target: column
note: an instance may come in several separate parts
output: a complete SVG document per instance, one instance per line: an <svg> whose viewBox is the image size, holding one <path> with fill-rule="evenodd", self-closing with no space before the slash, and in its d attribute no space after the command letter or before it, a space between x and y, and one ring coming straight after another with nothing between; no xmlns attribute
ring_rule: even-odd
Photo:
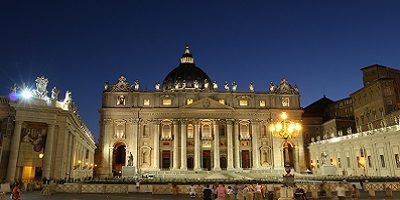
<svg viewBox="0 0 400 200"><path fill-rule="evenodd" d="M76 145L75 136L72 136L71 141L72 141L71 144L72 144L71 149L70 156L71 154L70 169L70 176L68 177L73 177L73 174L72 173L74 168L76 164Z"/></svg>
<svg viewBox="0 0 400 200"><path fill-rule="evenodd" d="M186 132L187 128L186 124L186 120L181 120L181 164L180 168L183 170L187 170L187 136Z"/></svg>
<svg viewBox="0 0 400 200"><path fill-rule="evenodd" d="M219 133L219 127L218 122L214 120L213 123L214 142L213 146L214 152L214 168L212 169L219 171L217 170L221 170L220 165L220 156Z"/></svg>
<svg viewBox="0 0 400 200"><path fill-rule="evenodd" d="M179 144L178 121L176 120L174 121L173 122L173 169L175 170L179 169Z"/></svg>
<svg viewBox="0 0 400 200"><path fill-rule="evenodd" d="M239 130L239 123L240 122L236 121L234 123L234 142L235 148L234 146L235 153L234 151L235 167L237 169L241 169L240 160L240 147Z"/></svg>
<svg viewBox="0 0 400 200"><path fill-rule="evenodd" d="M63 147L62 158L62 163L61 167L60 178L67 178L68 162L67 164L68 156L67 158L68 152L69 143L68 139L69 137L69 133L68 129L66 129L63 131L64 135ZM60 132L61 134L61 129ZM60 133L59 135L61 136Z"/></svg>
<svg viewBox="0 0 400 200"><path fill-rule="evenodd" d="M232 128L232 124L233 120L227 120L227 170L231 170L234 169L233 164L233 141L232 135L233 133Z"/></svg>
<svg viewBox="0 0 400 200"><path fill-rule="evenodd" d="M66 178L68 179L70 177L71 173L71 168L72 158L73 158L71 153L72 149L73 142L72 141L73 136L72 133L70 133L68 139L68 149L67 153L66 170Z"/></svg>
<svg viewBox="0 0 400 200"><path fill-rule="evenodd" d="M8 165L7 172L7 180L12 183L14 183L16 168L18 155L21 137L21 130L23 121L15 121L15 126L13 135L11 141L10 152Z"/></svg>
<svg viewBox="0 0 400 200"><path fill-rule="evenodd" d="M43 168L43 177L47 178L48 180L50 177L50 167L52 163L52 159L54 138L54 130L55 126L54 124L50 124L48 127L47 135L46 140L44 157Z"/></svg>
<svg viewBox="0 0 400 200"><path fill-rule="evenodd" d="M200 136L200 126L199 122L196 122L194 128L194 137L195 141L194 148L195 157L194 164L194 170L201 170L200 159L200 147L201 143Z"/></svg>
<svg viewBox="0 0 400 200"><path fill-rule="evenodd" d="M258 155L258 127L256 123L257 123L256 121L252 121L251 123L252 135L252 158L253 164L252 168L255 169L259 168Z"/></svg>
<svg viewBox="0 0 400 200"><path fill-rule="evenodd" d="M134 159L133 160L133 165L136 169L137 170L139 169L139 165L138 158L139 160L138 151L138 143L139 133L138 129L140 124L140 121L138 119L134 119L133 121L133 125L132 127L133 131L132 138L132 146L131 148Z"/></svg>
<svg viewBox="0 0 400 200"><path fill-rule="evenodd" d="M154 166L153 166L157 171L160 167L159 166L159 148L160 132L160 121L158 120L156 120L154 138L154 149L153 160Z"/></svg>

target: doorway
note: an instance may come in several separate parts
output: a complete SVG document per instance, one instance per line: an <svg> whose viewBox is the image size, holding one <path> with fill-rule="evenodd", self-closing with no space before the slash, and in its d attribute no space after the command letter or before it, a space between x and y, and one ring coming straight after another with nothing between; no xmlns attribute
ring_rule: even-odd
<svg viewBox="0 0 400 200"><path fill-rule="evenodd" d="M211 151L209 150L203 150L202 168L207 169L209 172L211 169Z"/></svg>
<svg viewBox="0 0 400 200"><path fill-rule="evenodd" d="M241 154L242 160L242 167L243 169L247 169L251 168L250 163L251 159L250 161L250 151L248 150L242 150Z"/></svg>

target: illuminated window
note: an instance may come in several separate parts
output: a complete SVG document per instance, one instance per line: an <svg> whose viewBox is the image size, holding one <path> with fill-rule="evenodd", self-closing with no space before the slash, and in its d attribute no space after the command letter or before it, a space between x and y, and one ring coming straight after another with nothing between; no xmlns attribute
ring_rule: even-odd
<svg viewBox="0 0 400 200"><path fill-rule="evenodd" d="M193 99L189 98L186 100L186 104L189 105L193 103Z"/></svg>
<svg viewBox="0 0 400 200"><path fill-rule="evenodd" d="M117 105L125 105L125 96L121 95L119 97L118 95L117 101Z"/></svg>
<svg viewBox="0 0 400 200"><path fill-rule="evenodd" d="M187 137L190 139L194 138L194 134L193 125L191 124L190 123L187 127Z"/></svg>
<svg viewBox="0 0 400 200"><path fill-rule="evenodd" d="M172 100L170 99L163 99L162 102L163 105L172 105Z"/></svg>
<svg viewBox="0 0 400 200"><path fill-rule="evenodd" d="M240 106L248 106L248 100L240 100L239 103Z"/></svg>
<svg viewBox="0 0 400 200"><path fill-rule="evenodd" d="M172 138L171 129L171 127L168 123L167 125L163 125L162 128L162 137L163 139L167 139Z"/></svg>
<svg viewBox="0 0 400 200"><path fill-rule="evenodd" d="M149 106L150 104L150 100L148 99L144 99L143 102L144 107L145 106Z"/></svg>
<svg viewBox="0 0 400 200"><path fill-rule="evenodd" d="M250 139L249 128L250 127L246 124L242 124L241 126L240 124L240 139L244 140L249 139Z"/></svg>
<svg viewBox="0 0 400 200"><path fill-rule="evenodd" d="M265 100L260 100L259 103L260 108L261 107L265 107L266 105Z"/></svg>
<svg viewBox="0 0 400 200"><path fill-rule="evenodd" d="M207 139L212 138L211 135L211 129L210 125L206 124L207 125L203 125L202 128L202 137L203 139Z"/></svg>
<svg viewBox="0 0 400 200"><path fill-rule="evenodd" d="M225 105L225 100L224 99L220 99L219 102L220 103L224 105Z"/></svg>

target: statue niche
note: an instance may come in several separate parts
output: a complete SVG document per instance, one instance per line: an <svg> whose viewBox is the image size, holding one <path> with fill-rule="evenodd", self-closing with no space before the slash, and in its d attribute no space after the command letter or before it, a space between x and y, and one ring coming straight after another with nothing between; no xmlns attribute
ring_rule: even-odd
<svg viewBox="0 0 400 200"><path fill-rule="evenodd" d="M151 157L152 149L150 147L146 146L145 146L141 148L141 152L140 153L141 157L140 161L141 160L140 166L143 168L147 168L151 166Z"/></svg>

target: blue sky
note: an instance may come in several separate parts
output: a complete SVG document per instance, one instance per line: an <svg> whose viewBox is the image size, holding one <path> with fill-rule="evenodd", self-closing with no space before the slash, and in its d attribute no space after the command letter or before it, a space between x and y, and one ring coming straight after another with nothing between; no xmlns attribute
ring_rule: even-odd
<svg viewBox="0 0 400 200"><path fill-rule="evenodd" d="M398 68L400 51L400 2L396 1L187 1L29 1L7 1L0 1L0 95L7 95L12 84L26 83L33 85L36 76L45 75L50 79L49 90L54 86L60 87L62 99L66 90L72 91L74 101L78 104L81 115L98 139L99 117L98 110L101 105L102 88L105 81L115 82L120 74L125 75L129 81L140 80L142 88L153 89L155 80L162 81L168 72L177 66L184 49L185 44L189 44L198 66L204 70L212 80L237 82L240 90L247 90L250 80L254 82L256 91L266 91L270 81L276 82L285 77L290 83L298 85L301 93L301 105L306 106L324 95L335 100L344 98L362 86L362 76L360 68L377 63L387 66Z"/></svg>

